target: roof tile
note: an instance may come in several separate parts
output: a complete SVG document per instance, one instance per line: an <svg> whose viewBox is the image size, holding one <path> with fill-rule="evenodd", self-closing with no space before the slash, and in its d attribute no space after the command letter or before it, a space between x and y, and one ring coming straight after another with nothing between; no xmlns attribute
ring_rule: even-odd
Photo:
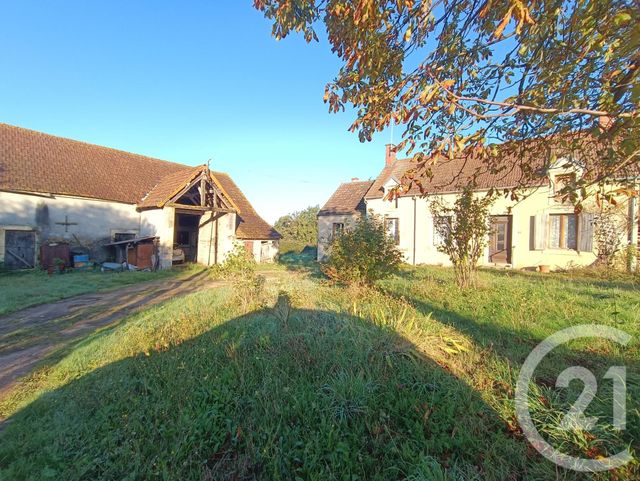
<svg viewBox="0 0 640 481"><path fill-rule="evenodd" d="M373 181L369 180L367 181L355 181L341 184L319 211L318 215L330 215L347 214L365 211L364 196L373 184Z"/></svg>
<svg viewBox="0 0 640 481"><path fill-rule="evenodd" d="M140 207L158 207L201 170L203 166L193 167L60 137L0 123L0 190L19 192L34 192L67 195L136 204ZM281 236L258 215L239 188L227 174L218 172L211 173L239 210L237 236L241 239L277 239Z"/></svg>
<svg viewBox="0 0 640 481"><path fill-rule="evenodd" d="M499 165L488 167L478 155L461 155L451 160L443 159L427 167L431 170L431 176L421 175L415 177L421 183L425 194L437 194L459 192L467 185L475 184L475 188L480 190L494 188L511 188L521 186L525 184L532 185L532 181L524 173L517 162L508 162L502 157ZM395 178L399 183L405 174L410 174L418 165L409 157L408 159L399 159L382 170L367 193L365 198L369 199L382 198L385 194L382 187L390 180ZM419 184L414 183L409 190L400 194L404 196L422 195Z"/></svg>

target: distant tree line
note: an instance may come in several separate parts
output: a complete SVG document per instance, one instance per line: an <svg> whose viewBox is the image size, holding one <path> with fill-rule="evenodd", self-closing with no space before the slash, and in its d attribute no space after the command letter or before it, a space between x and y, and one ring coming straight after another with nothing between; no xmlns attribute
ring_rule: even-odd
<svg viewBox="0 0 640 481"><path fill-rule="evenodd" d="M293 241L307 245L315 245L317 242L317 215L319 210L319 206L311 206L303 210L291 213L281 217L277 220L274 227L282 235L283 240L289 241Z"/></svg>

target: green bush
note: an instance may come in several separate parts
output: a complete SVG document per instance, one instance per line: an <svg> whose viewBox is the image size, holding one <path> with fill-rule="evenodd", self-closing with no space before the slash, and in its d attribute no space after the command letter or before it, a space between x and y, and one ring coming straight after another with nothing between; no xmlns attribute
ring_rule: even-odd
<svg viewBox="0 0 640 481"><path fill-rule="evenodd" d="M214 266L212 268L216 276L221 278L228 279L239 277L249 277L255 274L257 264L252 254L248 252L242 244L236 244L231 252L227 256L222 264Z"/></svg>
<svg viewBox="0 0 640 481"><path fill-rule="evenodd" d="M387 235L382 220L374 216L360 218L353 227L346 229L334 239L330 247L329 257L326 263L322 264L322 270L330 279L349 285L370 285L395 273L402 261L402 255L398 249L393 238Z"/></svg>
<svg viewBox="0 0 640 481"><path fill-rule="evenodd" d="M261 306L264 300L265 277L256 273L257 264L252 254L246 250L242 244L236 244L233 249L227 256L225 260L221 265L212 267L213 275L216 277L229 280L233 291L233 303L241 306L243 312L248 312Z"/></svg>
<svg viewBox="0 0 640 481"><path fill-rule="evenodd" d="M247 275L237 275L233 278L231 283L233 290L233 302L237 305L241 306L241 310L246 313L264 307L265 297L265 290L266 278L262 275L258 275L254 272L251 272Z"/></svg>

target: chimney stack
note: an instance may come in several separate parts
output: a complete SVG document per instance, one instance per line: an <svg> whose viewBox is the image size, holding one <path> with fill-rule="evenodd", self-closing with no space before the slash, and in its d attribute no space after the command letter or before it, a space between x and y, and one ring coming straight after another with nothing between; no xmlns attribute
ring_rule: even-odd
<svg viewBox="0 0 640 481"><path fill-rule="evenodd" d="M396 156L397 152L396 149L396 145L392 144L386 144L385 165L388 166L392 164L396 161Z"/></svg>
<svg viewBox="0 0 640 481"><path fill-rule="evenodd" d="M613 125L615 121L615 118L611 116L604 115L599 117L598 118L598 125L601 131L605 132L606 131L610 130Z"/></svg>
<svg viewBox="0 0 640 481"><path fill-rule="evenodd" d="M359 181L359 178L357 177L352 177L351 180L351 182L354 182Z"/></svg>

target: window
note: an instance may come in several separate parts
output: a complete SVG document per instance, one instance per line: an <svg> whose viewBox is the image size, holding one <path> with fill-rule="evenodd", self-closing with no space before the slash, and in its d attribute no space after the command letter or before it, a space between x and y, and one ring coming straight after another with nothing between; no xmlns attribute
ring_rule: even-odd
<svg viewBox="0 0 640 481"><path fill-rule="evenodd" d="M433 217L433 245L438 246L444 244L444 240L445 240L441 234L443 229L448 233L451 227L451 216L441 216L439 217Z"/></svg>
<svg viewBox="0 0 640 481"><path fill-rule="evenodd" d="M393 238L397 246L399 243L399 218L385 218L384 223L385 229L388 235Z"/></svg>
<svg viewBox="0 0 640 481"><path fill-rule="evenodd" d="M549 217L549 247L555 249L569 249L573 250L577 249L577 219L575 214L551 214Z"/></svg>
<svg viewBox="0 0 640 481"><path fill-rule="evenodd" d="M568 187L575 187L576 183L576 176L575 172L570 174L561 174L555 176L554 189L554 197L557 202L565 202L569 199L566 199L566 193L562 190ZM565 199L562 198L565 197Z"/></svg>
<svg viewBox="0 0 640 481"><path fill-rule="evenodd" d="M136 238L137 234L132 232L115 232L113 236L114 240L114 242L116 242L133 239Z"/></svg>
<svg viewBox="0 0 640 481"><path fill-rule="evenodd" d="M343 232L344 228L344 223L333 223L332 234L332 238L336 238L338 236Z"/></svg>

